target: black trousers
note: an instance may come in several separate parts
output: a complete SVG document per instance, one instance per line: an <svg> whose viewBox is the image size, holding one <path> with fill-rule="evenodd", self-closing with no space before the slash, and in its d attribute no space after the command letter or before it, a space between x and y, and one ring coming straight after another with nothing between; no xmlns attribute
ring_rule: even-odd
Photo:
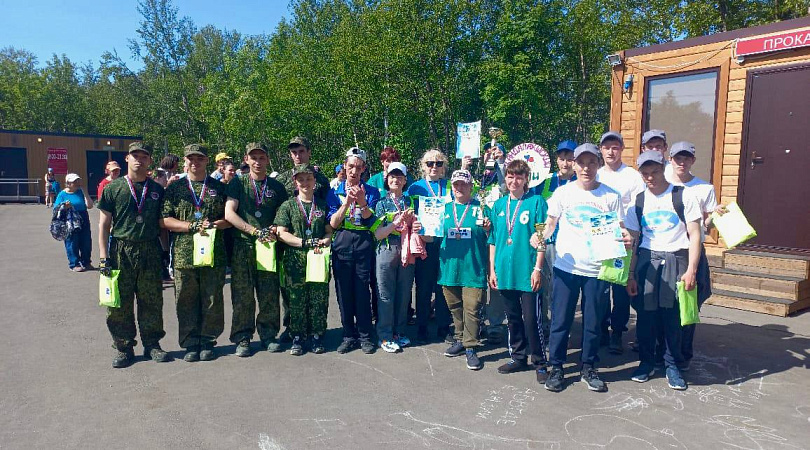
<svg viewBox="0 0 810 450"><path fill-rule="evenodd" d="M500 290L504 300L504 306L507 318L508 336L508 345L512 359L526 361L531 355L531 362L537 365L545 365L547 361L545 353L545 344L542 331L542 314L538 314L543 296L537 293L512 290Z"/></svg>
<svg viewBox="0 0 810 450"><path fill-rule="evenodd" d="M373 330L372 325L371 292L371 275L373 256L373 238L369 231L359 231L341 230L336 234L332 249L332 262L337 298L339 306L344 339L371 339Z"/></svg>
<svg viewBox="0 0 810 450"><path fill-rule="evenodd" d="M441 286L437 285L439 273L439 253L441 245L441 241L437 239L430 243L426 243L427 259L417 259L415 267L416 299L416 306L417 324L420 328L428 326L431 310L431 299L435 293L435 319L439 329L448 328L452 322L449 310Z"/></svg>

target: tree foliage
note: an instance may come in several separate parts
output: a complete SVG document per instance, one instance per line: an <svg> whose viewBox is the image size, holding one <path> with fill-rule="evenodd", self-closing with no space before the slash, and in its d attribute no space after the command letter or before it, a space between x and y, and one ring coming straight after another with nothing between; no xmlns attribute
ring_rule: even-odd
<svg viewBox="0 0 810 450"><path fill-rule="evenodd" d="M532 141L551 146L560 139L593 140L608 124L611 72L603 56L617 50L799 17L807 13L808 0L292 0L289 19L282 21L271 35L249 36L208 25L198 28L189 18L181 17L170 0L140 0L137 7L142 19L129 48L135 58L143 63L143 68L133 72L116 53L104 53L97 67L76 65L66 55L54 56L41 67L33 54L21 49L0 49L0 128L84 133L142 135L146 141L167 152L180 153L183 145L199 141L237 157L248 141L262 140L276 150L271 157L274 169L282 170L287 163L285 144L293 135L306 135L314 145L314 160L329 167L340 161L343 150L356 144L370 151L373 163L378 149L387 144L399 148L406 162L412 165L425 149L437 147L451 154L454 147L456 122L483 120L485 125L504 128L506 144Z"/></svg>

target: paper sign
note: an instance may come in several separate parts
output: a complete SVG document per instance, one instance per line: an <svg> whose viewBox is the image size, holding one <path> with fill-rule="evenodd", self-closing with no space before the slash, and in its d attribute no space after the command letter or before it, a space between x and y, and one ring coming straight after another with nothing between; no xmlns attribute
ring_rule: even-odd
<svg viewBox="0 0 810 450"><path fill-rule="evenodd" d="M507 154L506 159L507 164L513 160L518 159L522 159L527 162L531 171L528 186L532 188L542 183L549 175L551 168L551 161L548 153L542 146L532 143L524 143L515 147Z"/></svg>
<svg viewBox="0 0 810 450"><path fill-rule="evenodd" d="M481 121L476 122L468 123L457 123L457 135L456 158L462 158L469 155L472 158L480 158Z"/></svg>
<svg viewBox="0 0 810 450"><path fill-rule="evenodd" d="M714 225L725 242L728 248L734 247L756 236L756 232L746 218L736 202L731 202L726 208L727 212L721 216L716 213L712 213L712 219Z"/></svg>
<svg viewBox="0 0 810 450"><path fill-rule="evenodd" d="M449 200L444 197L431 197L419 196L419 208L418 219L422 226L421 234L426 236L443 237L443 218L445 209L445 205Z"/></svg>
<svg viewBox="0 0 810 450"><path fill-rule="evenodd" d="M48 167L53 168L54 174L59 174L64 175L68 173L68 160L67 149L63 148L48 148L47 151Z"/></svg>
<svg viewBox="0 0 810 450"><path fill-rule="evenodd" d="M627 255L626 250L622 241L622 234L619 221L616 212L612 211L592 215L587 223L589 227L589 241L588 243L592 261L603 261L611 259L623 258Z"/></svg>

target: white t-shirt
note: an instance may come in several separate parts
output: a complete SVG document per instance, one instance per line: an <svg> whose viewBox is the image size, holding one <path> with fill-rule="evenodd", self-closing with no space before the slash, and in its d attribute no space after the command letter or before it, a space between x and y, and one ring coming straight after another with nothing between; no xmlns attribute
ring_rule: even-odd
<svg viewBox="0 0 810 450"><path fill-rule="evenodd" d="M555 244L556 256L554 267L566 272L582 276L595 277L599 274L600 262L591 260L588 244L589 238L588 234L589 228L587 224L591 215L616 210L619 221L624 219L624 210L619 193L604 184L600 184L596 189L589 191L580 188L577 182L572 182L564 185L556 189L549 201L548 216L558 217L558 233Z"/></svg>
<svg viewBox="0 0 810 450"><path fill-rule="evenodd" d="M672 200L672 187L671 183L664 192L657 196L653 194L648 190L644 190L644 207L642 215L642 223L643 229L640 247L653 251L672 252L689 248L689 241L686 226L679 218L674 208ZM684 210L684 216L687 222L699 221L703 218L697 199L686 189L683 196ZM639 231L640 228L634 205L628 212L625 218L625 226L628 230Z"/></svg>
<svg viewBox="0 0 810 450"><path fill-rule="evenodd" d="M670 182L677 186L684 186L686 189L685 193L692 195L697 201L701 211L705 214L711 214L717 206L717 202L714 187L713 185L697 177L693 177L688 183ZM706 231L703 220L701 220L701 241L705 242L705 235Z"/></svg>
<svg viewBox="0 0 810 450"><path fill-rule="evenodd" d="M637 170L622 163L620 167L615 171L606 166L599 169L597 175L597 180L607 185L620 194L624 210L627 211L634 202L637 195L645 190L646 186L640 174Z"/></svg>

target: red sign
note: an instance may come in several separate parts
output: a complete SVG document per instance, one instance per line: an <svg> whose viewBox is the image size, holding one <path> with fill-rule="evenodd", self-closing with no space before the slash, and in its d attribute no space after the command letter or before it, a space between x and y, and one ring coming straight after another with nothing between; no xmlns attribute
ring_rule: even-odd
<svg viewBox="0 0 810 450"><path fill-rule="evenodd" d="M61 174L63 175L68 173L67 160L68 160L67 149L63 148L48 148L47 151L48 163L48 167L53 169L55 174Z"/></svg>
<svg viewBox="0 0 810 450"><path fill-rule="evenodd" d="M810 46L810 28L798 31L796 30L776 35L739 40L736 45L736 56L744 56L786 50Z"/></svg>

